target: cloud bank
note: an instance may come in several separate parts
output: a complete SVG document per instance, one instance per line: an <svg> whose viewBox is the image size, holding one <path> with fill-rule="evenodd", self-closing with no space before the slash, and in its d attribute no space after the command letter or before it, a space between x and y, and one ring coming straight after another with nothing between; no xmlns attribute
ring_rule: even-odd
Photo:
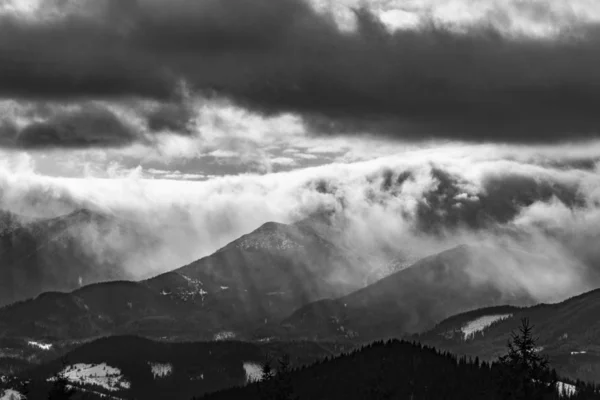
<svg viewBox="0 0 600 400"><path fill-rule="evenodd" d="M452 24L433 16L409 28L391 29L381 18L381 8L358 8L351 11L354 29L342 29L336 19L338 8L317 7L301 0L207 0L203 1L107 0L99 1L45 1L35 10L26 14L7 8L0 16L0 96L11 99L53 103L85 100L130 101L134 98L162 102L166 107L149 114L138 108L150 131L168 129L185 134L190 113L182 106L181 85L185 85L193 96L230 99L240 106L269 115L293 112L303 116L306 126L320 134L347 132L378 133L406 139L441 138L482 141L521 142L550 142L597 135L600 119L594 105L600 100L599 23L581 10L595 8L582 0L570 8L558 7L562 2L510 2L485 9L477 19ZM36 125L15 142L22 147L82 143L86 139L73 140L61 113L51 116L42 129ZM125 145L136 138L119 126L110 133L122 137L105 136L106 127L101 125L77 134L90 138L89 145ZM538 35L522 33L523 18L529 23L560 28ZM22 136L5 127L1 136ZM424 13L428 9L411 10L405 12Z"/></svg>
<svg viewBox="0 0 600 400"><path fill-rule="evenodd" d="M124 237L128 231L103 236L90 232L80 237L98 257L119 259L128 277L143 278L181 266L211 252L268 221L292 222L322 211L332 212L343 233L340 241L373 261L391 253L414 259L463 243L485 243L491 246L513 247L527 252L543 254L545 258L535 265L519 263L517 257L501 259L493 268L483 268L473 272L474 279L492 280L509 292L516 284L526 288L536 299L547 301L565 297L600 284L597 243L600 221L600 184L598 143L589 143L585 145L541 148L454 145L408 152L364 162L337 164L264 175L246 175L211 178L203 182L144 179L139 175L112 179L94 179L52 178L36 174L26 161L0 166L0 208L29 214L62 213L81 207L90 208L126 221L135 228L133 237ZM375 262L357 268L379 268Z"/></svg>

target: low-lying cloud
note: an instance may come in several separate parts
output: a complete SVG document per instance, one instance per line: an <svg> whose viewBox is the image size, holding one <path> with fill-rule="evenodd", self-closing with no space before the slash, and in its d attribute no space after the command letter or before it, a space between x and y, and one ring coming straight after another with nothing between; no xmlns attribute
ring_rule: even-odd
<svg viewBox="0 0 600 400"><path fill-rule="evenodd" d="M535 266L519 264L519 258L508 257L493 268L483 268L474 273L474 278L494 281L509 292L514 285L521 285L542 302L572 295L600 283L597 244L600 222L600 180L594 143L576 148L531 149L490 146L451 146L413 151L365 162L338 164L265 175L246 175L212 178L202 182L183 182L135 177L115 179L73 179L45 177L35 174L27 164L6 164L0 168L1 208L28 214L61 214L80 207L90 208L131 224L136 235L127 238L128 230L118 230L110 235L80 234L92 253L107 259L119 259L128 277L143 278L178 267L210 253L268 221L292 222L322 211L332 212L343 233L340 241L367 258L380 259L383 254L400 254L415 259L459 244L483 242L492 246L509 246L551 257Z"/></svg>

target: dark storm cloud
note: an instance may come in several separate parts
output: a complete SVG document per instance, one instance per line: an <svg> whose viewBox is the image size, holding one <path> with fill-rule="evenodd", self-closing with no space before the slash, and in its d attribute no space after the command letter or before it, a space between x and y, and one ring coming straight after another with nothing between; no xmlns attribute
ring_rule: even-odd
<svg viewBox="0 0 600 400"><path fill-rule="evenodd" d="M192 133L192 120L195 112L191 106L181 103L177 103L169 102L161 105L147 114L146 118L149 130L154 132L167 131L190 134Z"/></svg>
<svg viewBox="0 0 600 400"><path fill-rule="evenodd" d="M18 128L8 120L0 124L0 146L27 149L40 149L56 147L80 148L91 147L117 147L129 144L139 139L134 128L122 121L115 113L104 107L91 105L84 105L75 110L64 110L51 112L49 117L42 122L32 122L23 127Z"/></svg>
<svg viewBox="0 0 600 400"><path fill-rule="evenodd" d="M146 97L171 101L178 83L184 79L198 94L224 96L248 108L267 114L292 111L304 115L311 127L325 133L363 130L406 138L440 137L473 140L548 142L598 134L600 120L596 105L600 103L600 29L596 26L575 26L575 36L550 39L507 37L488 27L474 27L460 34L441 27L425 26L418 30L389 32L365 10L358 10L356 32L341 32L330 16L318 14L302 0L207 0L203 1L113 0L102 3L86 14L72 14L59 20L26 23L7 16L0 21L0 96L11 97L44 98L101 97ZM151 117L150 127L181 129L187 115L168 110Z"/></svg>

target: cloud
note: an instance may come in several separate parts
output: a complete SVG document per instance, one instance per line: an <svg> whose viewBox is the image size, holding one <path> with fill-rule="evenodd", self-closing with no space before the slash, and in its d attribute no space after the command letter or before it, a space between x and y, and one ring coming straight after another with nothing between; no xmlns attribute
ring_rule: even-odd
<svg viewBox="0 0 600 400"><path fill-rule="evenodd" d="M151 177L161 179L187 180L204 180L209 178L209 176L202 174L183 173L179 170L173 171L161 170L153 169L149 169L147 172Z"/></svg>
<svg viewBox="0 0 600 400"><path fill-rule="evenodd" d="M476 19L456 24L424 18L416 28L391 30L377 18L378 10L354 10L355 30L340 29L333 15L299 0L267 1L233 0L183 1L140 0L84 2L75 8L70 2L52 2L52 13L47 6L30 18L14 12L0 15L0 93L0 97L20 99L119 99L137 97L173 104L177 99L182 80L194 95L209 98L229 98L241 106L266 114L295 113L302 115L308 128L318 133L380 133L405 139L445 138L475 141L550 142L597 135L600 121L594 105L600 100L599 32L597 19L586 18L582 0L570 9L556 6L558 1L525 6L519 2L495 3ZM189 116L185 108L169 105L148 117L151 129L186 131ZM560 32L550 31L540 35L525 34L518 29L524 22L558 26Z"/></svg>
<svg viewBox="0 0 600 400"><path fill-rule="evenodd" d="M233 151L226 150L222 150L218 149L207 154L209 155L218 158L232 158L240 156L237 152Z"/></svg>
<svg viewBox="0 0 600 400"><path fill-rule="evenodd" d="M134 226L135 237L116 236L115 242L90 240L90 252L106 259L118 258L128 277L143 278L178 267L210 253L268 221L292 222L322 211L332 211L334 222L340 229L342 243L369 261L357 263L356 268L367 268L375 272L385 272L384 266L375 261L393 254L417 258L464 243L485 243L490 246L510 247L546 255L548 259L534 266L518 263L519 257L510 257L494 266L471 272L476 281L496 282L508 294L518 284L540 301L556 300L600 284L597 243L600 223L600 170L594 164L600 160L600 150L596 142L562 147L541 147L478 145L451 145L413 150L364 162L338 163L285 172L219 177L206 176L200 181L188 173L162 169L122 168L114 163L112 179L53 178L40 175L32 157L23 155L0 161L0 208L36 215L54 215L85 207L115 215ZM139 247L140 242L153 244Z"/></svg>
<svg viewBox="0 0 600 400"><path fill-rule="evenodd" d="M295 157L308 160L313 160L318 158L317 156L313 154L299 153L295 153L294 156Z"/></svg>
<svg viewBox="0 0 600 400"><path fill-rule="evenodd" d="M126 145L140 139L135 129L109 109L101 106L90 104L84 104L70 109L64 109L44 110L48 114L43 120L30 122L21 127L17 127L12 121L5 119L0 125L0 143L5 147L11 147L25 149L41 149L57 147L75 148L98 147L117 147Z"/></svg>
<svg viewBox="0 0 600 400"><path fill-rule="evenodd" d="M275 157L270 160L271 163L276 165L285 166L293 166L297 164L295 159L288 157Z"/></svg>

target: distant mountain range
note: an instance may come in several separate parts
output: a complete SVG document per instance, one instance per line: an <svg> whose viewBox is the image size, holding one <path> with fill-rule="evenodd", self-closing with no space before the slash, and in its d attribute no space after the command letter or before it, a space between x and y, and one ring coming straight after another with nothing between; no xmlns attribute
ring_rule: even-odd
<svg viewBox="0 0 600 400"><path fill-rule="evenodd" d="M418 332L431 328L438 322L454 314L484 306L507 304L525 305L535 303L535 298L515 279L515 289L510 293L497 282L492 279L478 281L474 279L473 268L478 268L482 271L490 265L498 264L493 258L501 256L520 257L519 262L526 263L536 256L525 253L513 252L506 249L463 245L423 259L411 266L384 278L373 284L337 299L319 301L301 308L283 322L289 330L313 339L354 338L366 341Z"/></svg>
<svg viewBox="0 0 600 400"><path fill-rule="evenodd" d="M213 254L188 265L145 281L114 281L85 286L68 293L50 292L0 309L0 335L50 340L79 339L111 334L138 334L150 337L210 340L221 335L233 338L248 339L266 338L326 340L347 339L363 342L382 337L391 337L423 331L448 316L479 307L503 304L533 304L535 299L523 288L518 287L509 295L492 280L474 282L472 269L492 265L499 250L516 257L509 251L471 246L461 246L421 260L408 268L398 263L398 271L380 280L368 274L373 269L364 258L340 244L334 228L321 216L289 225L270 222L230 243ZM79 213L54 221L60 233L73 222L96 218L88 213ZM518 253L522 263L528 262L530 255Z"/></svg>
<svg viewBox="0 0 600 400"><path fill-rule="evenodd" d="M534 327L540 352L549 356L552 363L562 375L586 380L600 382L600 290L594 290L556 304L542 304L529 307L503 307L485 308L454 316L439 323L434 329L413 338L441 349L449 350L457 353L478 356L483 359L493 359L504 351L511 332L517 328L522 317L529 318Z"/></svg>
<svg viewBox="0 0 600 400"><path fill-rule="evenodd" d="M126 279L130 277L121 269L116 267L121 261L118 254L113 254L108 257L100 258L89 249L93 246L84 244L80 239L93 231L95 241L94 245L100 248L117 230L132 230L133 227L108 215L88 210L78 210L66 215L49 219L30 218L0 210L0 306L32 297L47 291L66 291L75 289L85 284L116 279Z"/></svg>
<svg viewBox="0 0 600 400"><path fill-rule="evenodd" d="M337 356L357 348L357 343L352 341L268 341L240 342L222 339L201 343L158 342L131 336L118 336L91 341L79 346L63 347L60 351L43 343L22 341L11 345L16 348L25 346L53 355L41 360L41 365L17 374L23 379L44 379L66 368L77 387L99 394L108 394L123 398L169 398L168 393L182 399L252 382L257 377L264 361L286 354L290 356L293 367L305 366L316 362L311 368L303 368L294 375L295 389L306 397L333 390L339 396L349 388L334 378L341 374L346 377L343 382L359 385L354 390L364 390L383 385L392 390L412 390L416 387L404 387L390 377L377 381L377 374L371 375L379 363L390 363L386 371L393 371L396 377L404 367L426 365L428 360L434 364L446 365L446 374L450 365L457 365L450 356L435 353L432 349L397 342L369 345L359 352L326 362L320 360ZM572 385L576 379L600 382L600 355L598 345L598 317L600 298L600 289L554 304L544 304L528 307L503 306L484 308L453 316L441 322L425 333L413 335L409 339L438 349L490 361L505 353L510 333L518 327L521 317L528 317L533 324L539 352L549 356L552 365L566 385ZM207 398L253 398L255 389L236 389ZM431 375L432 381L422 382L417 387L432 385L439 389L450 381ZM418 376L428 375L418 368L416 372L409 368L404 376L413 376L414 382L420 382ZM317 387L304 384L317 376L323 380ZM111 378L96 379L99 371L109 371ZM473 382L470 378L460 390L468 393ZM370 373L357 367L371 362ZM484 368L480 379L491 379ZM10 344L0 342L4 347Z"/></svg>
<svg viewBox="0 0 600 400"><path fill-rule="evenodd" d="M230 335L234 332L250 332L252 326L265 325L282 319L301 306L323 298L335 298L349 293L375 280L368 275L367 261L339 246L327 234L327 224L317 224L310 220L291 225L267 223L253 232L238 239L211 255L186 266L145 281L112 281L85 286L69 293L51 292L0 309L0 336L22 336L55 340L82 338L118 333L134 333L157 337L190 336L194 339L211 339L219 334ZM61 226L67 226L75 217L70 215L60 220ZM36 263L35 268L40 268L45 264ZM49 259L56 266L61 264Z"/></svg>
<svg viewBox="0 0 600 400"><path fill-rule="evenodd" d="M12 288L4 299L45 289L33 286L17 293L18 288L46 273L57 277L54 290L0 308L0 375L31 369L31 365L57 365L56 358L67 354L81 371L111 362L124 370L128 369L123 343L146 348L143 339L118 339L88 343L100 337L115 335L137 335L161 341L156 348L171 347L165 342L198 341L209 342L239 340L247 341L253 357L248 357L244 345L236 345L229 350L237 365L234 372L220 371L230 377L220 387L189 386L197 394L237 384L245 376L239 365L244 358L256 363L264 347L274 343L288 343L292 352L302 357L294 342L309 343L308 362L382 338L402 337L414 339L441 349L491 360L504 351L509 332L516 327L521 316L530 317L540 337L540 351L547 353L563 376L600 381L599 312L600 292L594 291L553 305L535 305L536 297L515 277L505 273L502 280L494 280L499 258L520 265L540 262L540 255L505 247L462 245L422 259L409 266L406 255L390 253L375 262L344 243L340 226L332 224L326 215L315 216L293 224L267 223L213 253L188 265L143 281L116 280L80 286L80 276L87 281L101 278L93 270L111 267L100 265L72 240L78 229L135 229L109 216L83 210L56 219L24 221L4 213L0 271L7 280L0 281L0 287ZM164 366L176 361L166 356L143 362ZM93 348L92 358L79 357L77 347ZM383 279L374 273L387 264ZM138 363L131 371L147 370ZM55 282L44 275L43 282Z"/></svg>

